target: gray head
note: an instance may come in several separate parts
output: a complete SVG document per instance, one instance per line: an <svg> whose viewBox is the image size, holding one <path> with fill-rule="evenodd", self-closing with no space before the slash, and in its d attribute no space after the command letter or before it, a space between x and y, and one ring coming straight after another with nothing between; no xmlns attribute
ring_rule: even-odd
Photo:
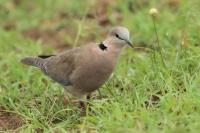
<svg viewBox="0 0 200 133"><path fill-rule="evenodd" d="M109 33L108 36L110 38L111 38L113 43L123 45L127 44L132 47L133 47L129 39L129 30L127 28L119 26L112 28Z"/></svg>

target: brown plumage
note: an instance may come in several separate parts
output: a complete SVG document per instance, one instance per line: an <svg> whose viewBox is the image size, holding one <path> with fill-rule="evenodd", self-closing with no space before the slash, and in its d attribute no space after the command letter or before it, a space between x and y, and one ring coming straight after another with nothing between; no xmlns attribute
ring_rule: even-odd
<svg viewBox="0 0 200 133"><path fill-rule="evenodd" d="M29 65L35 66L39 68L48 76L55 81L59 83L65 87L69 92L76 96L81 97L92 92L97 89L103 85L113 71L118 59L121 50L126 43L130 45L129 38L129 32L126 28L122 27L114 27L110 32L107 37L103 42L99 44L91 43L82 47L78 47L57 55L46 56L32 57L28 57L21 60L22 63Z"/></svg>

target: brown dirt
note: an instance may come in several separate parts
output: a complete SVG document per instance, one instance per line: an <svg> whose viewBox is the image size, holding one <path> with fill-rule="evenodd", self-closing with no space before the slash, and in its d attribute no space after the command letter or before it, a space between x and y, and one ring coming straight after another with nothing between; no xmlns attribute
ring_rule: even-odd
<svg viewBox="0 0 200 133"><path fill-rule="evenodd" d="M65 36L69 34L71 38L75 38L76 35L75 28L70 29L70 26L65 26L60 29L53 29L51 28L63 21L65 22L69 19L71 19L67 13L63 12L59 12L56 16L50 19L47 19L41 20L41 25L45 26L48 30L42 30L39 28L35 28L29 29L21 33L26 37L28 37L34 40L41 40L43 44L47 45L48 44L52 45L56 50L61 51L65 50L70 48L71 44L67 44L72 42L66 42L65 40ZM92 7L86 15L87 20L93 19L97 20L98 24L103 27L112 25L112 23L110 19L109 20L109 16L112 16L112 20L114 20L118 23L119 23L124 19L122 15L121 11L116 4L117 3L113 0L102 0L100 1L96 1L92 6ZM149 5L149 4L148 0L140 0L142 1L134 2L130 2L128 6L129 10L133 12L137 11L145 6ZM180 4L180 0L167 0L164 2L160 2L159 6L157 7L162 9L162 7L167 5L172 8L173 8L177 9ZM6 9L11 10L17 6L23 1L21 0L14 0L11 2L7 2L9 3L6 7ZM17 28L16 27L15 23L11 22L9 22L3 25L3 26L5 30L9 30ZM80 40L83 42L89 42L94 40L95 39L91 40L93 36L91 35L87 35L83 37L88 39L87 40ZM31 1L30 4L27 4L27 11L32 11L34 5ZM113 12L109 15L108 8L111 4L113 8ZM143 50L142 48L138 48L139 50Z"/></svg>
<svg viewBox="0 0 200 133"><path fill-rule="evenodd" d="M8 31L15 28L16 27L14 23L9 22L9 23L4 24L3 27L6 31Z"/></svg>
<svg viewBox="0 0 200 133"><path fill-rule="evenodd" d="M34 28L30 29L27 30L22 33L25 37L28 37L34 40L41 40L44 45L49 44L53 46L56 50L61 51L68 49L73 45L71 44L66 43L65 39L66 35L69 35L70 37L75 39L77 27L71 28L66 26L61 28L51 28L63 21L67 21L65 19L69 17L68 14L60 12L54 17L50 19L46 20L47 19L41 20L41 25L45 26L46 28L46 30L42 30L38 28ZM89 19L96 19L99 24L99 26L106 26L111 25L111 23L108 16L107 9L109 5L114 3L113 0L108 0L110 1L104 0L100 1L102 2L97 1L93 6L95 8L93 8L86 14L86 18ZM84 35L84 39L80 41L83 43L89 42L94 40L94 33L89 33L86 35ZM115 20L120 21L123 19L122 16L118 10L114 11L112 15ZM88 27L86 23L82 24L85 26L83 27Z"/></svg>
<svg viewBox="0 0 200 133"><path fill-rule="evenodd" d="M28 37L34 40L39 40L43 41L41 42L45 44L49 44L51 45L56 49L60 51L62 51L63 49L67 49L71 46L70 45L65 43L63 39L63 36L65 33L66 32L65 29L57 31L50 30L44 31L40 30L36 28L34 28L23 32L23 35L26 37Z"/></svg>
<svg viewBox="0 0 200 133"><path fill-rule="evenodd" d="M108 16L109 16L108 12L107 10L109 5L113 5L114 3L114 1L112 0L102 0L100 1L96 1L96 2L93 6L92 10L89 11L87 15L88 18L93 18L97 19L98 22L100 26L104 26L112 24L111 23ZM122 16L118 14L116 13L118 12L113 12L113 15L115 18L120 20Z"/></svg>
<svg viewBox="0 0 200 133"><path fill-rule="evenodd" d="M2 109L4 108L0 108L0 132L2 131L11 130L15 130L23 125L23 121L21 117L18 115L14 113L7 112L4 110Z"/></svg>
<svg viewBox="0 0 200 133"><path fill-rule="evenodd" d="M151 107L157 105L160 101L160 96L161 96L164 94L160 91L156 92L156 93L149 96L148 100L145 101L145 106L147 107ZM166 91L165 93L167 93Z"/></svg>

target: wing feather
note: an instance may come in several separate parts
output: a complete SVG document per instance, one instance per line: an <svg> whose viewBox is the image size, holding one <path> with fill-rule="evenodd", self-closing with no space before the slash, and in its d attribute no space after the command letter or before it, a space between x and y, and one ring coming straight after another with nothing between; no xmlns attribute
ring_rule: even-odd
<svg viewBox="0 0 200 133"><path fill-rule="evenodd" d="M44 65L45 69L44 73L54 80L59 83L63 85L63 86L67 86L72 85L72 83L69 79L69 78L72 73L76 68L76 61L79 55L80 48L76 48L65 52L58 55L49 57Z"/></svg>

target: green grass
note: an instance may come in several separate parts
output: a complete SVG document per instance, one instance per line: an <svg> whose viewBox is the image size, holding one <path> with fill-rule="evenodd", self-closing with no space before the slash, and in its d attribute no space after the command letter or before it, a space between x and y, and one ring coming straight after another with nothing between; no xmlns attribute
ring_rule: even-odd
<svg viewBox="0 0 200 133"><path fill-rule="evenodd" d="M44 46L40 40L36 41L22 36L22 31L32 28L46 29L69 28L70 33L66 32L66 38L70 36L73 39L69 42L72 46L76 41L80 46L82 41L95 41L100 42L103 38L102 33L106 33L109 27L99 26L97 19L84 18L87 12L91 12L93 8L95 1L87 1L85 5L81 0L71 1L67 3L62 0L55 1L51 0L37 1L33 2L24 0L20 5L13 6L11 0L2 0L0 3L0 24L3 26L10 23L14 23L16 27L8 31L0 27L0 106L7 112L11 112L22 117L24 123L22 127L15 129L21 132L32 132L36 131L49 132L113 132L154 133L158 132L169 133L186 133L190 132L195 133L199 132L200 128L200 50L200 27L199 10L200 2L196 0L191 1L183 0L175 7L168 6L167 1L150 1L147 5L143 5L139 0L132 3L133 12L128 9L129 1L123 1L119 0L111 4L106 8L111 26L118 25L123 25L129 28L131 32L133 42L138 46L146 47L148 49L141 51L133 50L128 47L124 49L117 67L110 79L101 87L102 93L106 98L101 99L91 99L90 104L91 110L86 110L86 116L82 116L81 112L77 106L71 104L67 105L63 104L64 91L61 86L53 82L38 70L32 67L28 67L20 63L20 59L26 56L42 54L43 53L55 53L55 50L50 46ZM152 7L158 7L159 13L156 22L162 52L166 67L163 66L158 49L152 20L147 11ZM63 12L68 16L49 25L40 23L43 19L50 21ZM116 20L111 13L119 11L123 18L121 22ZM28 4L37 7L29 11ZM80 39L75 41L75 37Z"/></svg>

